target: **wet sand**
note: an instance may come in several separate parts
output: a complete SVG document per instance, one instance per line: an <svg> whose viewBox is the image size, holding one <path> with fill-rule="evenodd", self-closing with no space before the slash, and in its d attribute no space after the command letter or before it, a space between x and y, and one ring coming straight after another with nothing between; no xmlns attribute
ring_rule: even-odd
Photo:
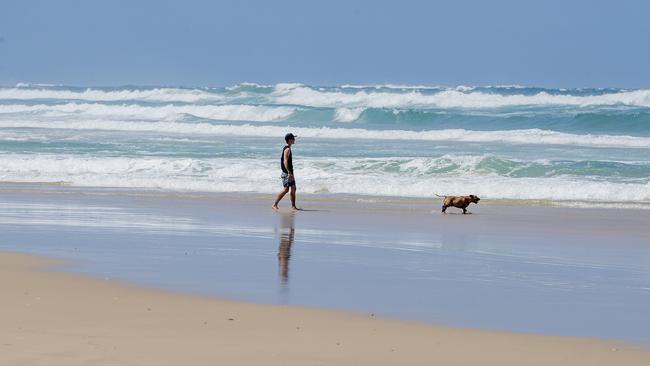
<svg viewBox="0 0 650 366"><path fill-rule="evenodd" d="M228 299L241 302L343 310L426 324L521 333L608 339L650 345L650 280L649 211L507 205L486 200L469 208L473 215L461 215L451 208L448 215L439 214L439 200L419 200L342 196L298 196L305 211L291 212L284 201L280 212L270 210L270 195L199 194L17 185L0 188L0 250L43 255L70 261L56 269L173 292Z"/></svg>
<svg viewBox="0 0 650 366"><path fill-rule="evenodd" d="M0 315L0 346L3 364L10 365L44 364L49 365L203 365L226 364L249 365L303 365L307 364L366 365L430 365L436 363L462 365L646 365L650 362L650 350L632 347L618 342L564 337L537 336L433 326L380 319L372 315L273 305L258 305L152 290L113 281L89 278L78 275L47 271L56 261L22 254L2 252L0 256L0 287L3 293L3 306Z"/></svg>

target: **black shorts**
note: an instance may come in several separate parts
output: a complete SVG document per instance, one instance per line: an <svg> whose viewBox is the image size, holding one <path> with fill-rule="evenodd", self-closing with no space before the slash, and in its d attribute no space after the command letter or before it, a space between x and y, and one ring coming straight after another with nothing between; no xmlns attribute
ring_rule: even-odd
<svg viewBox="0 0 650 366"><path fill-rule="evenodd" d="M295 179L292 178L290 179L288 174L283 172L281 176L283 187L287 188L291 187L295 187L296 185Z"/></svg>

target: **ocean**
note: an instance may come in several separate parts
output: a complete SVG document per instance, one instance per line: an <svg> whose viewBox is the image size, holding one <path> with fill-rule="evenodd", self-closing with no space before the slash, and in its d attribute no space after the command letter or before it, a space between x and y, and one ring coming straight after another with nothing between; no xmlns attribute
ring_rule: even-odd
<svg viewBox="0 0 650 366"><path fill-rule="evenodd" d="M281 189L279 160L287 131L299 135L293 151L299 193L431 198L438 194L475 194L484 199L531 200L574 205L650 208L650 90L603 89L552 89L517 86L459 86L363 85L313 86L301 84L264 85L247 83L226 87L78 87L26 84L0 88L0 182L54 183L82 187L114 187L178 191L275 193Z"/></svg>

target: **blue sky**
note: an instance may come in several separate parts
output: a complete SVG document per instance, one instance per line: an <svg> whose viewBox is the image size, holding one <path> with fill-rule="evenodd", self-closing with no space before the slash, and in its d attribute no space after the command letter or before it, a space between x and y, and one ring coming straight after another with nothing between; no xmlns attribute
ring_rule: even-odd
<svg viewBox="0 0 650 366"><path fill-rule="evenodd" d="M229 85L244 81L264 83L301 82L316 85L383 83L450 85L518 84L551 87L650 87L650 20L650 2L629 0L607 1L506 1L411 1L338 1L244 1L153 0L111 1L22 1L0 0L0 85L12 85L18 82L59 83L69 85L167 85L210 86Z"/></svg>

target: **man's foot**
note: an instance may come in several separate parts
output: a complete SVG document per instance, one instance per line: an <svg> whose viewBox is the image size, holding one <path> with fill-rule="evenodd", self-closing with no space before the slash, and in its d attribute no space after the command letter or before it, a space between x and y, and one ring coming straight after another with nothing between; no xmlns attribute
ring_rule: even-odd
<svg viewBox="0 0 650 366"><path fill-rule="evenodd" d="M302 209L295 206L292 206L291 209L295 211L300 210Z"/></svg>
<svg viewBox="0 0 650 366"><path fill-rule="evenodd" d="M275 205L272 205L272 209L276 211L279 209L277 205L273 204Z"/></svg>

